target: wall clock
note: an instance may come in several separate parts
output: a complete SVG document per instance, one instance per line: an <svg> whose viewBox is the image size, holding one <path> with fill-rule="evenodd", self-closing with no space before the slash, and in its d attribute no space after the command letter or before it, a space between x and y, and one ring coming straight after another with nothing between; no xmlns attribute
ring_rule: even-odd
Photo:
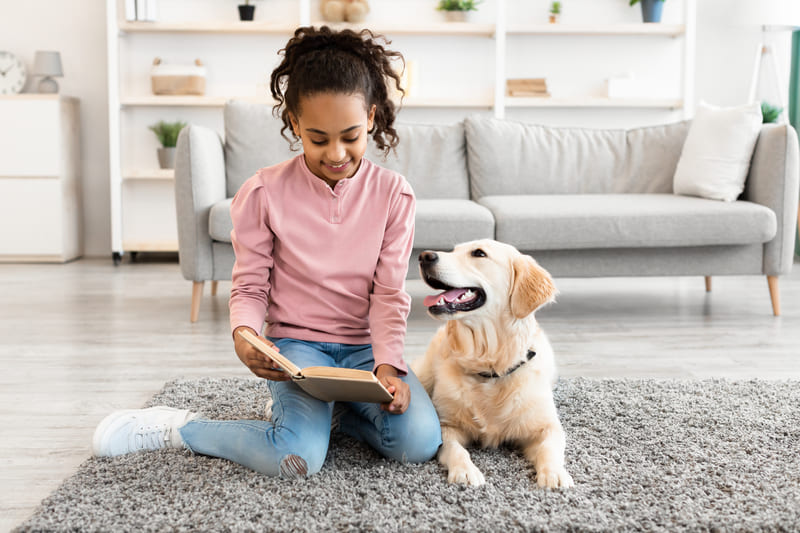
<svg viewBox="0 0 800 533"><path fill-rule="evenodd" d="M0 94L16 94L21 92L25 84L27 73L24 62L18 57L11 53L6 51L0 51Z"/></svg>

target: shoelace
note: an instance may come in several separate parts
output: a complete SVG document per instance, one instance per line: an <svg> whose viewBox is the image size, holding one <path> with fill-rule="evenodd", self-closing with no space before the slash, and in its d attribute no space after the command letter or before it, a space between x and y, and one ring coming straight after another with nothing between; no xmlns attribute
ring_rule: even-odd
<svg viewBox="0 0 800 533"><path fill-rule="evenodd" d="M135 449L140 449L153 450L167 447L171 437L171 426L168 424L161 424L153 426L140 426L134 436Z"/></svg>

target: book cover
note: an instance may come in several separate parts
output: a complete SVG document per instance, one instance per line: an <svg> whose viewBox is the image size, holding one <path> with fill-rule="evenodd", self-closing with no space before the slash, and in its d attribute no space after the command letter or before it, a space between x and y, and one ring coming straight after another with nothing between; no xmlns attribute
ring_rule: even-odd
<svg viewBox="0 0 800 533"><path fill-rule="evenodd" d="M239 335L259 351L266 355L300 387L309 394L323 401L348 401L378 403L390 402L393 397L372 372L354 369L322 366L308 367L301 369L273 348L262 339L247 330L240 330Z"/></svg>

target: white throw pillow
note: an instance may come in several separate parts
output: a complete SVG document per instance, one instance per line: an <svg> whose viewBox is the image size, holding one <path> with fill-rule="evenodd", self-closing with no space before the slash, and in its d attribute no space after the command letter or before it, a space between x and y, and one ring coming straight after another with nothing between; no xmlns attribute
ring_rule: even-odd
<svg viewBox="0 0 800 533"><path fill-rule="evenodd" d="M762 116L760 103L756 102L745 106L722 108L700 103L695 116L690 126L674 176L673 189L675 194L688 195L734 202L743 190L755 144L762 125Z"/></svg>

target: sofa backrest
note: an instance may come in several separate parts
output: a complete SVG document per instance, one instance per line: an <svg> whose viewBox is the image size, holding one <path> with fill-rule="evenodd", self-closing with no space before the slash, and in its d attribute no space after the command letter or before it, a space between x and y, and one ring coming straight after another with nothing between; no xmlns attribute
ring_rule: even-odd
<svg viewBox="0 0 800 533"><path fill-rule="evenodd" d="M398 146L385 157L371 140L366 156L373 162L383 167L396 171L406 177L418 198L442 199L446 198L469 199L469 187L464 127L463 121L454 124L442 125L400 124L395 125L399 140Z"/></svg>
<svg viewBox="0 0 800 533"><path fill-rule="evenodd" d="M616 193L672 193L672 179L688 129L688 122L626 130L553 127L471 115L465 122L468 164L472 197L476 199L487 195L524 194Z"/></svg>
<svg viewBox="0 0 800 533"><path fill-rule="evenodd" d="M226 176L226 192L228 197L233 197L243 183L261 168L274 165L287 160L297 155L300 151L292 151L288 141L281 136L282 121L272 115L272 105L252 102L232 100L226 103L224 110L225 152Z"/></svg>

